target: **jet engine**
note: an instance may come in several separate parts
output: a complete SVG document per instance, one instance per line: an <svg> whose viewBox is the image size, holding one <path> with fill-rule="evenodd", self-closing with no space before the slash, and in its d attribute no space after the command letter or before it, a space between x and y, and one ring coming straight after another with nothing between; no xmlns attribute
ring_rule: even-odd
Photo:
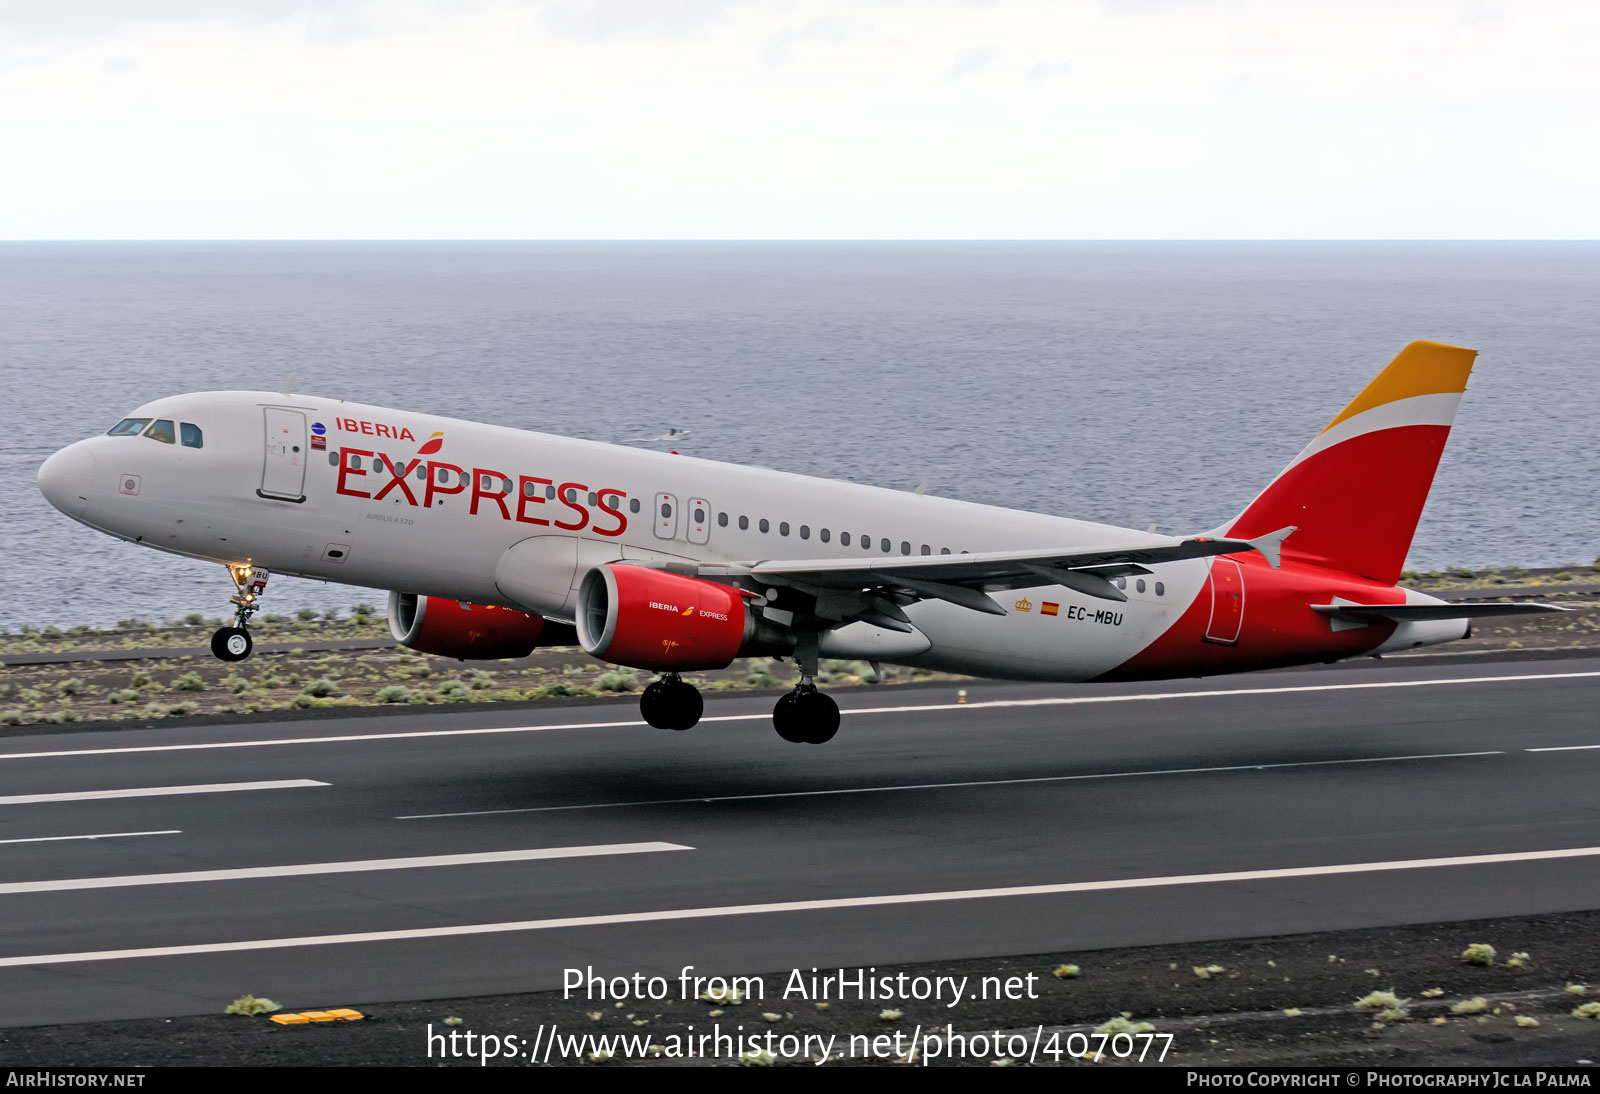
<svg viewBox="0 0 1600 1094"><path fill-rule="evenodd" d="M392 636L403 645L420 652L461 659L490 660L527 656L538 645L551 646L576 644L571 626L554 622L537 615L509 608L465 603L453 600L410 593L391 592L388 604L388 619Z"/></svg>
<svg viewBox="0 0 1600 1094"><path fill-rule="evenodd" d="M604 564L588 571L580 585L576 609L578 638L584 650L595 657L618 664L659 672L723 669L737 657L763 653L787 653L793 649L793 639L746 604L744 595L736 588L682 575L633 565Z"/></svg>

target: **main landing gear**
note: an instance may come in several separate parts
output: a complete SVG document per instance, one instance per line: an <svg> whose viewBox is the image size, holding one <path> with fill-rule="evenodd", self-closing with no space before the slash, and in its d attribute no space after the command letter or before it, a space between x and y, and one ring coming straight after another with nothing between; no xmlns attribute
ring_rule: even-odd
<svg viewBox="0 0 1600 1094"><path fill-rule="evenodd" d="M236 587L236 595L229 599L236 606L234 626L218 629L211 638L210 646L214 655L223 661L236 662L246 659L253 649L253 640L248 629L249 618L259 609L259 601L270 575L266 569L244 564L237 565L229 564L228 569Z"/></svg>
<svg viewBox="0 0 1600 1094"><path fill-rule="evenodd" d="M774 708L773 719L774 727L783 740L793 743L821 744L831 740L837 733L840 722L840 713L837 703L829 696L819 691L813 681L818 668L818 636L814 633L801 636L794 657L801 671L801 680L794 690L780 699Z"/></svg>
<svg viewBox="0 0 1600 1094"><path fill-rule="evenodd" d="M840 722L840 712L835 700L817 689L810 677L803 677L801 683L791 692L780 698L774 710L773 721L776 731L783 740L793 743L822 744L833 738L837 732Z"/></svg>
<svg viewBox="0 0 1600 1094"><path fill-rule="evenodd" d="M693 727L700 719L703 712L703 700L698 689L682 680L678 673L670 673L648 685L641 694L640 705L641 714L647 723L656 728L682 731Z"/></svg>

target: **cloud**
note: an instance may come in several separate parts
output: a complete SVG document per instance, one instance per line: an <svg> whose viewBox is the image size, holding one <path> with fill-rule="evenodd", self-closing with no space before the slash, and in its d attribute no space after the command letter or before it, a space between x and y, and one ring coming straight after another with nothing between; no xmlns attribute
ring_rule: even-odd
<svg viewBox="0 0 1600 1094"><path fill-rule="evenodd" d="M1600 218L1584 184L1600 167L1590 104L1600 99L1600 78L1586 48L1600 30L1597 11L1554 1L1293 6L1250 0L1130 4L1063 0L789 0L467 0L463 3L249 0L37 4L0 0L0 101L28 107L0 112L9 170L0 175L0 237L666 237L1264 237L1596 236Z"/></svg>

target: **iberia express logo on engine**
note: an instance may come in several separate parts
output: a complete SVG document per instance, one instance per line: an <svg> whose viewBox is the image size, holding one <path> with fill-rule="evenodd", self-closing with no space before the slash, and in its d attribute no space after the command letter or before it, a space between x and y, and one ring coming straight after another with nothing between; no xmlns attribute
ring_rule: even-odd
<svg viewBox="0 0 1600 1094"><path fill-rule="evenodd" d="M413 456L396 459L375 443L371 449L342 446L338 449L336 494L430 510L444 506L446 497L470 491L467 516L497 515L503 520L575 531L590 527L597 535L613 537L622 535L628 523L621 506L627 492L613 488L595 489L581 482L556 482L554 478L520 474L514 476L498 469L476 466L467 468L432 458L442 452L444 431L434 431L417 448ZM415 434L405 426L348 418L335 418L335 425L340 431L405 442L416 442ZM553 519L532 514L552 501L572 513L571 519ZM601 527L600 518L609 518L614 526ZM316 422L313 432L323 426Z"/></svg>

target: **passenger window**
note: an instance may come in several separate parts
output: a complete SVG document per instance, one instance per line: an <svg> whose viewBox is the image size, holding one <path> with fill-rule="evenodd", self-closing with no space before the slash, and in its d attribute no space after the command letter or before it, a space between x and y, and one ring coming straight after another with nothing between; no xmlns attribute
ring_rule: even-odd
<svg viewBox="0 0 1600 1094"><path fill-rule="evenodd" d="M667 502L663 502L660 508L660 513L663 518L670 518L672 515L672 508L671 504Z"/></svg>
<svg viewBox="0 0 1600 1094"><path fill-rule="evenodd" d="M749 519L746 515L741 515L738 520L738 525L741 530L748 530L749 526Z"/></svg>
<svg viewBox="0 0 1600 1094"><path fill-rule="evenodd" d="M629 501L629 508L631 513L638 514L641 509L641 504L638 498L631 498Z"/></svg>
<svg viewBox="0 0 1600 1094"><path fill-rule="evenodd" d="M360 456L356 455L351 455L349 463L352 470L360 471L362 468L362 461Z"/></svg>
<svg viewBox="0 0 1600 1094"><path fill-rule="evenodd" d="M931 554L931 550L930 545L926 544L921 545L920 554L926 556Z"/></svg>
<svg viewBox="0 0 1600 1094"><path fill-rule="evenodd" d="M202 430L198 426L185 422L180 425L181 442L183 446L198 449L203 447L203 437Z"/></svg>
<svg viewBox="0 0 1600 1094"><path fill-rule="evenodd" d="M781 522L779 525L779 535L785 537L789 535L790 525L786 522Z"/></svg>
<svg viewBox="0 0 1600 1094"><path fill-rule="evenodd" d="M718 513L718 525L721 527L726 527L729 522L728 514L725 512Z"/></svg>
<svg viewBox="0 0 1600 1094"><path fill-rule="evenodd" d="M864 550L872 550L872 540L870 536L866 535L862 535L860 538L861 545ZM885 545L887 546L887 541L885 541Z"/></svg>
<svg viewBox="0 0 1600 1094"><path fill-rule="evenodd" d="M911 547L910 543L906 541L902 541L901 546L901 555L911 555Z"/></svg>
<svg viewBox="0 0 1600 1094"><path fill-rule="evenodd" d="M1154 591L1157 596L1164 596L1164 584L1158 580L1154 585Z"/></svg>
<svg viewBox="0 0 1600 1094"><path fill-rule="evenodd" d="M693 512L693 519L695 524L703 524L706 519L706 515L704 509L700 507L696 507Z"/></svg>
<svg viewBox="0 0 1600 1094"><path fill-rule="evenodd" d="M851 534L847 532L841 532L840 537L840 542L842 546L849 546L851 543Z"/></svg>
<svg viewBox="0 0 1600 1094"><path fill-rule="evenodd" d="M596 492L590 491L587 498L589 506L595 506L598 502L598 497Z"/></svg>
<svg viewBox="0 0 1600 1094"><path fill-rule="evenodd" d="M328 461L330 466L337 466L339 462L339 456L337 452L331 451L328 454Z"/></svg>
<svg viewBox="0 0 1600 1094"><path fill-rule="evenodd" d="M892 549L892 542L887 538L885 538L880 541L880 546L883 553L890 553Z"/></svg>
<svg viewBox="0 0 1600 1094"><path fill-rule="evenodd" d="M819 537L822 543L828 543L830 539L830 530L826 528L820 529Z"/></svg>
<svg viewBox="0 0 1600 1094"><path fill-rule="evenodd" d="M169 444L177 443L173 420L160 419L153 422L145 431L144 436Z"/></svg>
<svg viewBox="0 0 1600 1094"><path fill-rule="evenodd" d="M1126 577L1119 577L1115 579L1115 585L1120 589L1126 589Z"/></svg>
<svg viewBox="0 0 1600 1094"><path fill-rule="evenodd" d="M546 498L549 500L554 500L556 496L556 489L553 484L551 484L546 486Z"/></svg>
<svg viewBox="0 0 1600 1094"><path fill-rule="evenodd" d="M426 480L426 469L422 461L418 460L414 472L414 476L420 483Z"/></svg>
<svg viewBox="0 0 1600 1094"><path fill-rule="evenodd" d="M1142 577L1136 580L1136 591L1143 594L1146 590L1146 582Z"/></svg>
<svg viewBox="0 0 1600 1094"><path fill-rule="evenodd" d="M802 540L808 540L810 537L810 531L809 526L801 525L799 528L799 535Z"/></svg>
<svg viewBox="0 0 1600 1094"><path fill-rule="evenodd" d="M107 436L132 436L141 433L150 422L150 418L126 418L108 430Z"/></svg>
<svg viewBox="0 0 1600 1094"><path fill-rule="evenodd" d="M947 547L940 547L940 555L951 555L951 550Z"/></svg>
<svg viewBox="0 0 1600 1094"><path fill-rule="evenodd" d="M759 520L759 531L763 534L768 533L770 527L769 522L765 517Z"/></svg>
<svg viewBox="0 0 1600 1094"><path fill-rule="evenodd" d="M523 495L530 498L536 496L537 490L536 488L537 484L531 481L526 481L523 485Z"/></svg>

